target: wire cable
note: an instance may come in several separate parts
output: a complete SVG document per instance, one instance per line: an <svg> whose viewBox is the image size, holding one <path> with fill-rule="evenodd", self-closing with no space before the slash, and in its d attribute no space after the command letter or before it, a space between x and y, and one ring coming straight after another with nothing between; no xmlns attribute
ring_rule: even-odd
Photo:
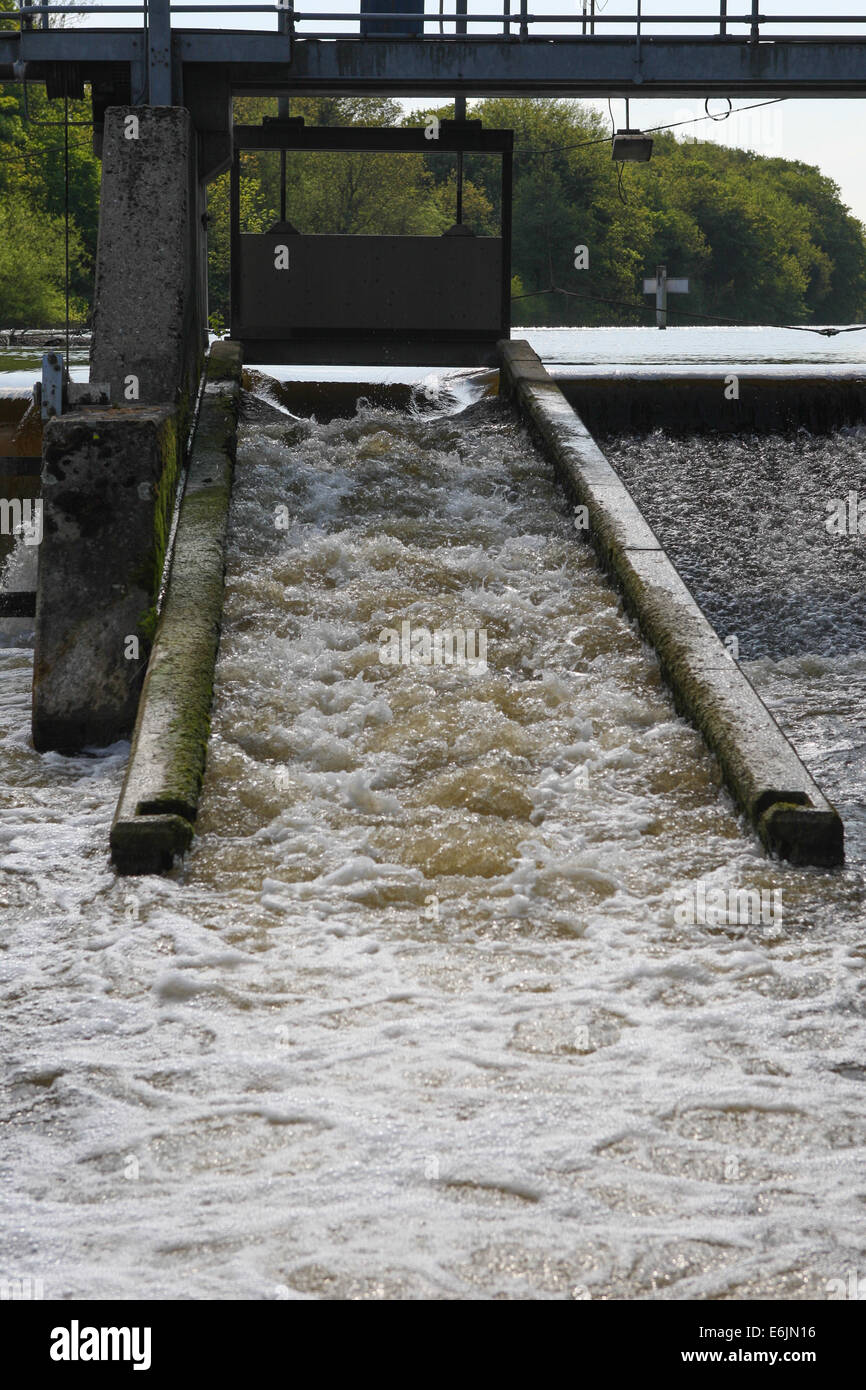
<svg viewBox="0 0 866 1390"><path fill-rule="evenodd" d="M612 137L604 136L585 141L549 147L543 149L539 147L514 150L514 158L529 154L544 154L590 147L610 143ZM707 120L717 122L720 118L709 113L698 117L648 128L644 133L649 134L661 133L689 125L700 123ZM721 118L726 120L730 116L784 102L787 98L777 98L737 108Z"/></svg>
<svg viewBox="0 0 866 1390"><path fill-rule="evenodd" d="M69 373L70 339L70 192L69 167L69 124L68 120L69 98L64 96L64 112L66 119L64 127L64 231L65 253L65 372Z"/></svg>

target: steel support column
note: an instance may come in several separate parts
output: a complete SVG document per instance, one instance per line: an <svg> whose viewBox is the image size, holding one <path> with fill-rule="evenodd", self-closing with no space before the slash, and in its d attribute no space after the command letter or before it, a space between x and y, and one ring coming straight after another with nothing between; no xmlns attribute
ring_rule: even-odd
<svg viewBox="0 0 866 1390"><path fill-rule="evenodd" d="M147 0L147 48L149 104L157 106L171 106L173 102L172 61L172 44L170 0Z"/></svg>

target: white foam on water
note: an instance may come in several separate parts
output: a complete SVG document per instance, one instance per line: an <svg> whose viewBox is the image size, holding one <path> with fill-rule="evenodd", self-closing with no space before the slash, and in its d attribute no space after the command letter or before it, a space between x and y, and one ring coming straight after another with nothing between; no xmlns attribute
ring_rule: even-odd
<svg viewBox="0 0 866 1390"><path fill-rule="evenodd" d="M211 748L197 841L182 871L167 878L117 880L107 861L107 836L127 749L74 758L35 754L28 742L30 661L26 651L0 652L0 1005L5 1026L0 1274L42 1276L47 1297L398 1298L822 1298L829 1280L864 1267L864 855L833 874L772 863L737 817L698 736L676 717L653 660L573 529L569 509L528 435L495 399L453 406L410 414L364 409L350 422L250 425L240 444ZM756 673L835 796L844 759L822 740L857 737L844 686L860 657L775 652ZM381 663L379 632L402 625L487 630L487 670ZM678 910L697 885L782 892L782 923L685 925ZM822 688L823 722L796 713L798 695Z"/></svg>

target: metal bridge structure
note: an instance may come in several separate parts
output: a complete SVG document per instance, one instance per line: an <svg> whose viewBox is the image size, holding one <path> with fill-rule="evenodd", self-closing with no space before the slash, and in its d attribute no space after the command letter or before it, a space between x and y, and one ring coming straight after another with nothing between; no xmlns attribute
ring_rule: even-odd
<svg viewBox="0 0 866 1390"><path fill-rule="evenodd" d="M0 30L0 81L24 76L47 83L50 94L67 95L91 83L96 111L113 101L194 107L211 84L214 92L425 96L522 95L549 96L735 96L802 97L855 96L866 90L866 11L849 0L826 0L826 10L788 0L607 0L425 0L377 0L320 0L213 5L147 0L142 4L21 4L17 28ZM237 29L182 27L184 21L236 16L270 27ZM54 27L51 20L85 14L87 27ZM102 17L123 27L101 27Z"/></svg>

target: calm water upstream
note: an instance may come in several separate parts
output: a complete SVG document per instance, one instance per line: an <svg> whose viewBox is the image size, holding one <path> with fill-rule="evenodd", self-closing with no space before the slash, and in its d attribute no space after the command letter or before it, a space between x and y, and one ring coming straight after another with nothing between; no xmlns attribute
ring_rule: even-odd
<svg viewBox="0 0 866 1390"><path fill-rule="evenodd" d="M226 608L200 835L182 870L165 879L116 880L105 849L128 746L76 758L34 754L29 743L30 648L0 648L0 957L5 1083L0 1104L0 1276L42 1278L47 1298L825 1298L830 1280L866 1273L866 651L863 538L829 536L824 500L865 486L863 436L604 442L722 637L736 636L742 661L846 821L850 861L841 872L796 871L768 860L737 816L699 737L675 716L654 662L573 529L568 507L525 429L470 376L429 377L408 414L360 406L354 419L317 424L248 403L233 503ZM621 362L665 337L668 355L715 362L743 358L742 334L606 330L559 340L560 360ZM486 666L390 665L380 659L381 632L486 632ZM698 885L781 894L782 912L755 926L687 920ZM857 362L854 336L820 343L826 360Z"/></svg>

